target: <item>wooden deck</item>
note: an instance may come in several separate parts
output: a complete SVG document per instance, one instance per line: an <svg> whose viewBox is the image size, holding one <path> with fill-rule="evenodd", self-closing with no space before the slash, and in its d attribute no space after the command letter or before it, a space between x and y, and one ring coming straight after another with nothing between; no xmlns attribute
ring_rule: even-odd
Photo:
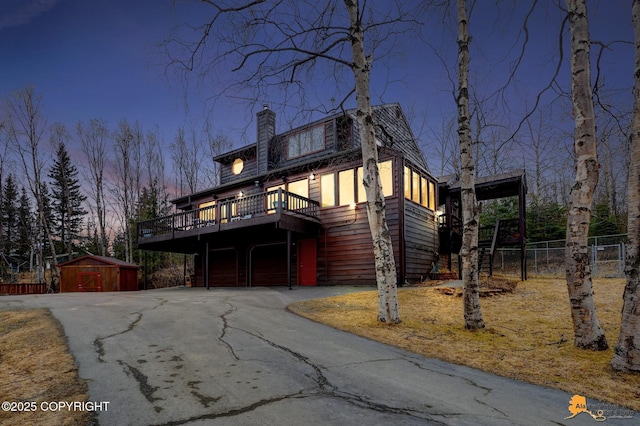
<svg viewBox="0 0 640 426"><path fill-rule="evenodd" d="M180 249L181 243L198 240L203 236L221 232L267 225L271 225L275 228L303 233L314 232L319 223L318 214L319 202L279 189L275 191L239 196L233 199L223 200L212 206L190 210L137 223L138 248L149 250L160 250L186 252L192 252L187 247Z"/></svg>

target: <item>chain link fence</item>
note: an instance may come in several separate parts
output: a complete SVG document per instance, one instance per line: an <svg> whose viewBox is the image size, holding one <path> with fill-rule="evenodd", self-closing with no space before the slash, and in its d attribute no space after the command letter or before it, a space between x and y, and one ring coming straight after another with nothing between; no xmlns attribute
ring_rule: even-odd
<svg viewBox="0 0 640 426"><path fill-rule="evenodd" d="M611 278L624 276L624 263L626 252L627 234L614 235L593 237L589 238L589 252L592 268L592 277L597 278ZM565 271L565 240L555 240L542 242L528 243L526 248L527 270L528 276L532 278L539 277L565 277ZM494 273L520 276L520 248L499 248L495 254L493 266Z"/></svg>

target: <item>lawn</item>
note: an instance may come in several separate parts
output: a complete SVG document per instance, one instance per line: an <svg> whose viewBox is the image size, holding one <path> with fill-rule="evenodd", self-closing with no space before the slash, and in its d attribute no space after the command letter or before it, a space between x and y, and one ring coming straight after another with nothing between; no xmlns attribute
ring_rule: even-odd
<svg viewBox="0 0 640 426"><path fill-rule="evenodd" d="M512 292L480 298L486 329L473 332L464 329L462 298L455 294L447 295L437 288L420 286L399 289L399 303L402 322L396 326L377 322L377 292L369 291L295 303L288 307L292 312L315 321L352 333L395 346L426 356L468 366L502 376L549 387L620 405L640 411L640 375L615 372L609 365L618 333L624 283L624 279L599 279L594 282L597 312L611 348L606 351L594 352L573 348L573 334L566 283L559 279L532 279L518 284Z"/></svg>
<svg viewBox="0 0 640 426"><path fill-rule="evenodd" d="M89 413L84 411L54 410L50 407L56 407L58 402L88 402L87 384L79 379L74 360L68 349L66 340L62 328L47 309L33 309L31 310L0 310L0 401L3 405L0 415L0 424L8 426L14 425L86 425L90 420Z"/></svg>

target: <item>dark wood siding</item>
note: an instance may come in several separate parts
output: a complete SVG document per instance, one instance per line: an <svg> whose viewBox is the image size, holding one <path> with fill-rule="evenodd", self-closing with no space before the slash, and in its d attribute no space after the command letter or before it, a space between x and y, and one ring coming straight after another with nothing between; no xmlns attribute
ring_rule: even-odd
<svg viewBox="0 0 640 426"><path fill-rule="evenodd" d="M323 284L365 284L374 285L376 281L372 239L368 222L365 203L359 203L355 210L347 206L336 207L325 209L322 214L323 232L320 239L318 250L318 266L319 282ZM397 198L387 198L387 207L386 211L389 228L392 238L396 267L400 265L399 213Z"/></svg>
<svg viewBox="0 0 640 426"><path fill-rule="evenodd" d="M309 198L320 203L320 177L327 173L334 173L363 166L359 146L359 131L354 109L342 114L338 114L272 137L268 142L268 157L265 161L264 144L260 149L253 145L219 156L216 160L224 164L222 185L175 201L179 208L187 208L201 202L236 196L241 189L246 195L285 182L290 183L313 173L316 178L309 178ZM405 163L433 181L399 104L391 104L374 108L380 160L394 159L394 195L386 198L387 218L393 244L399 282L418 279L428 273L437 245L437 225L434 218L435 213L404 199L403 168ZM299 238L317 238L317 270L318 284L375 284L374 256L365 203L358 203L354 209L350 206L335 206L320 208L318 218L321 224L317 235L308 235L316 229L294 228L301 234L292 236L294 241ZM286 284L286 233L281 229L266 226L266 222L244 232L241 223L235 224L232 233L221 232L211 236L197 235L201 245L208 241L211 249L233 246L238 254L238 286L247 285L251 280L253 285ZM320 126L325 126L324 150L314 144L319 151L288 159L286 146L290 135L308 130ZM242 175L232 176L230 168L234 157L245 155L244 169ZM257 246L278 243L270 251ZM292 261L293 283L295 279L296 265L294 256ZM268 167L265 173L262 168L267 160Z"/></svg>
<svg viewBox="0 0 640 426"><path fill-rule="evenodd" d="M394 104L374 109L374 118L377 124L376 131L376 137L382 143L384 147L391 148L402 152L405 157L425 171L428 169L423 155L417 145L413 134L409 126L399 105L392 105Z"/></svg>
<svg viewBox="0 0 640 426"><path fill-rule="evenodd" d="M243 159L244 163L242 172L238 175L234 175L231 170L232 166L232 163L226 163L221 165L221 184L228 183L235 180L240 180L257 174L257 162L255 158L251 158L247 159Z"/></svg>
<svg viewBox="0 0 640 426"><path fill-rule="evenodd" d="M435 259L435 252L437 245L437 231L434 212L409 200L405 200L405 269L406 275L405 279L410 282L415 282L427 277L431 270L432 263Z"/></svg>
<svg viewBox="0 0 640 426"><path fill-rule="evenodd" d="M60 292L75 292L80 291L78 284L81 277L93 277L93 282L100 283L100 291L104 292L111 291L133 291L138 290L138 266L122 262L116 259L95 257L89 255L60 264Z"/></svg>
<svg viewBox="0 0 640 426"><path fill-rule="evenodd" d="M336 135L335 118L322 123L317 122L308 126L299 128L294 132L287 133L279 136L275 139L273 144L270 148L270 169L277 169L285 167L294 167L298 165L312 162L329 154L336 151ZM303 132L323 124L325 135L325 149L305 155L290 159L287 158L287 146L289 135L296 133Z"/></svg>

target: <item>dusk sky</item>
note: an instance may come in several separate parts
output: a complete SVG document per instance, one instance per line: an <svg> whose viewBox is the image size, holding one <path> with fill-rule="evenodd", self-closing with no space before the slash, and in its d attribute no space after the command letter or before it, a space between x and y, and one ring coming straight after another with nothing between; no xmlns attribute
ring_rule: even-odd
<svg viewBox="0 0 640 426"><path fill-rule="evenodd" d="M254 124L242 131L258 109L242 100L242 94L218 100L213 111L203 102L217 87L198 86L194 81L187 98L182 85L165 72L166 59L161 55L161 42L168 37L172 29L187 19L202 20L203 7L191 2L178 1L175 9L170 0L0 0L0 98L5 99L14 91L33 84L42 98L48 123L62 122L73 132L78 121L96 118L105 119L114 128L121 119L140 122L146 130L157 125L166 145L172 142L177 127L202 121L203 112L211 113L216 129L231 136L237 146L253 143ZM390 70L375 68L372 82L373 102L400 102L406 112L410 110L416 134L426 120L416 120L415 116L428 117L427 122L432 126L455 113L449 79L439 59L415 37L400 46ZM486 92L503 84L506 73L519 49L518 34L528 1L500 2L480 0L471 18L472 46L472 79L487 86ZM526 63L522 66L512 93L524 103L531 104L535 95L547 82L555 66L554 60L557 56L558 8L543 2L529 24L530 42ZM589 1L592 39L607 42L614 40L633 41L630 1L616 0ZM604 59L608 86L626 90L625 102L629 102L633 68L633 50L631 45L616 44ZM443 29L440 19L433 18L422 37L428 37L435 47L444 50L443 57L450 66L455 66L456 51L455 38L447 39L456 26L451 22ZM280 114L278 101L266 99L276 112ZM326 81L307 82L321 88ZM278 123L280 131L286 130L285 123ZM568 71L564 71L563 80L568 82Z"/></svg>

